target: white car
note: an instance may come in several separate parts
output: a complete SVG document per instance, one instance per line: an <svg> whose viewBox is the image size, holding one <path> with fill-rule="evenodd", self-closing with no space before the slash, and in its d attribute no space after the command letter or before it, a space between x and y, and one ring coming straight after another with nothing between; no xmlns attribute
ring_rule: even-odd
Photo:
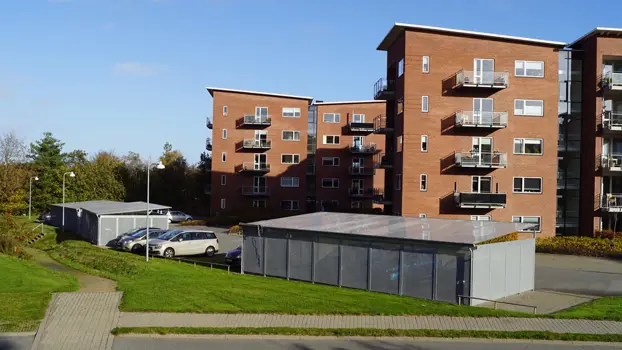
<svg viewBox="0 0 622 350"><path fill-rule="evenodd" d="M171 230L158 237L158 239L150 240L149 245L149 250L152 255L158 255L167 258L172 258L176 256L198 255L203 254L210 257L215 255L219 250L219 242L214 232L210 231L188 230Z"/></svg>

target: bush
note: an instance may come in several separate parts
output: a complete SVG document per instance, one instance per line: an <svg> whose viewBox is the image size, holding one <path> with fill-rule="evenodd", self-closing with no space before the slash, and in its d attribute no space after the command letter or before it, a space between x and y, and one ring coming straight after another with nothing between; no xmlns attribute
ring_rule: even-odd
<svg viewBox="0 0 622 350"><path fill-rule="evenodd" d="M603 238L612 239L614 238L614 234L613 230L606 230L598 231L598 230L594 232L594 237L597 238ZM622 238L622 233L618 232L615 236L618 238Z"/></svg>
<svg viewBox="0 0 622 350"><path fill-rule="evenodd" d="M179 225L184 226L207 226L207 224L205 220L190 220L186 221L179 223Z"/></svg>
<svg viewBox="0 0 622 350"><path fill-rule="evenodd" d="M505 242L518 240L519 236L518 232L514 232L503 236L488 240L477 244L478 245L483 245L488 244Z"/></svg>
<svg viewBox="0 0 622 350"><path fill-rule="evenodd" d="M145 266L141 258L135 255L110 250L92 246L90 243L79 241L66 241L48 252L58 260L67 261L95 270L115 275L134 276L144 271Z"/></svg>
<svg viewBox="0 0 622 350"><path fill-rule="evenodd" d="M233 225L229 230L229 234L237 235L241 235L243 231L241 226L239 225Z"/></svg>
<svg viewBox="0 0 622 350"><path fill-rule="evenodd" d="M27 222L21 221L9 215L0 215L0 253L15 256L23 256L23 247L37 235L31 228Z"/></svg>
<svg viewBox="0 0 622 350"><path fill-rule="evenodd" d="M550 237L546 238L538 238L536 241L536 251L540 253L549 253L588 256L601 257L622 258L622 239L616 239L616 240L604 238L580 237Z"/></svg>

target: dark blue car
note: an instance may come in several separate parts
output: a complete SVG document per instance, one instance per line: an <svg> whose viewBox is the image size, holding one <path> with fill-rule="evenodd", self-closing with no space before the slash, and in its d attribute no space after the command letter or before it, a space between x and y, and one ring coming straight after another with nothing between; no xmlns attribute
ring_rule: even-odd
<svg viewBox="0 0 622 350"><path fill-rule="evenodd" d="M230 265L237 265L241 264L241 259L242 247L240 246L236 248L227 252L225 256L225 261Z"/></svg>

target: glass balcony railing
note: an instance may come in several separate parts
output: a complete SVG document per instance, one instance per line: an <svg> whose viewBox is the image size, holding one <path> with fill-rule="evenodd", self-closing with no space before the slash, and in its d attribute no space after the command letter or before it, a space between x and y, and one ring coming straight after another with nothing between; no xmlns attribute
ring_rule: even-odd
<svg viewBox="0 0 622 350"><path fill-rule="evenodd" d="M503 168L507 167L507 153L495 152L480 152L473 151L469 152L459 152L455 153L455 164L460 167L471 167L494 168Z"/></svg>
<svg viewBox="0 0 622 350"><path fill-rule="evenodd" d="M509 84L509 74L506 72L500 72L484 71L478 72L463 70L456 73L456 87L484 87L503 88L507 88Z"/></svg>
<svg viewBox="0 0 622 350"><path fill-rule="evenodd" d="M605 211L614 212L622 212L622 194L606 194L600 196L600 208Z"/></svg>
<svg viewBox="0 0 622 350"><path fill-rule="evenodd" d="M622 113L615 113L611 111L604 111L602 118L602 122L603 130L608 131L622 131Z"/></svg>
<svg viewBox="0 0 622 350"><path fill-rule="evenodd" d="M392 131L393 129L387 125L387 119L384 115L380 115L375 118L374 119L374 132L378 134L385 134Z"/></svg>
<svg viewBox="0 0 622 350"><path fill-rule="evenodd" d="M208 117L206 117L206 127L209 129L213 129L213 125L211 119Z"/></svg>
<svg viewBox="0 0 622 350"><path fill-rule="evenodd" d="M271 147L271 140L269 139L262 140L250 139L244 139L241 145L241 148L248 149L270 149Z"/></svg>
<svg viewBox="0 0 622 350"><path fill-rule="evenodd" d="M395 82L392 80L388 80L384 78L380 78L374 85L374 99L379 100L385 100L394 95L395 89Z"/></svg>
<svg viewBox="0 0 622 350"><path fill-rule="evenodd" d="M622 73L616 73L608 72L604 74L603 75L603 85L608 88L614 90L622 90Z"/></svg>
<svg viewBox="0 0 622 350"><path fill-rule="evenodd" d="M243 186L241 190L242 190L242 194L246 196L265 196L270 195L270 188L266 186Z"/></svg>
<svg viewBox="0 0 622 350"><path fill-rule="evenodd" d="M504 128L508 126L508 112L491 112L457 111L455 117L455 125L463 127L475 127L498 128Z"/></svg>
<svg viewBox="0 0 622 350"><path fill-rule="evenodd" d="M456 203L460 208L506 208L507 197L505 193L492 193L470 192L455 192L454 196Z"/></svg>
<svg viewBox="0 0 622 350"><path fill-rule="evenodd" d="M622 154L618 153L612 153L608 154L600 155L600 164L602 169L605 170L615 172L622 172Z"/></svg>
<svg viewBox="0 0 622 350"><path fill-rule="evenodd" d="M357 166L352 166L354 167L349 167L349 174L353 176L372 176L376 173L374 168L369 168Z"/></svg>
<svg viewBox="0 0 622 350"><path fill-rule="evenodd" d="M212 145L211 138L206 138L206 150L211 151L212 151Z"/></svg>
<svg viewBox="0 0 622 350"><path fill-rule="evenodd" d="M364 154L373 154L379 151L375 143L370 143L368 144L360 144L350 145L349 149L351 153Z"/></svg>
<svg viewBox="0 0 622 350"><path fill-rule="evenodd" d="M244 171L247 172L269 172L270 170L270 164L264 163L244 162L237 167L238 172Z"/></svg>
<svg viewBox="0 0 622 350"><path fill-rule="evenodd" d="M271 125L271 116L269 115L255 116L257 115L244 115L243 117L238 120L238 126L260 126L262 127Z"/></svg>

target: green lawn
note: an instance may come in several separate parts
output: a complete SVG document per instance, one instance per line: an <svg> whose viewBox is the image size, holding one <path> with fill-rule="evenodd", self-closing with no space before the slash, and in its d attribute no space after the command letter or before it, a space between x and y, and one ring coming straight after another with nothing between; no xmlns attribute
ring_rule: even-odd
<svg viewBox="0 0 622 350"><path fill-rule="evenodd" d="M622 321L622 297L605 297L591 302L576 306L554 315L555 316L567 318L596 319L600 320L604 319L609 320Z"/></svg>
<svg viewBox="0 0 622 350"><path fill-rule="evenodd" d="M0 306L0 332L5 331L21 330L31 328L35 321L43 319L47 305L51 297L52 292L72 291L78 289L78 281L70 275L53 271L31 262L0 254Z"/></svg>

